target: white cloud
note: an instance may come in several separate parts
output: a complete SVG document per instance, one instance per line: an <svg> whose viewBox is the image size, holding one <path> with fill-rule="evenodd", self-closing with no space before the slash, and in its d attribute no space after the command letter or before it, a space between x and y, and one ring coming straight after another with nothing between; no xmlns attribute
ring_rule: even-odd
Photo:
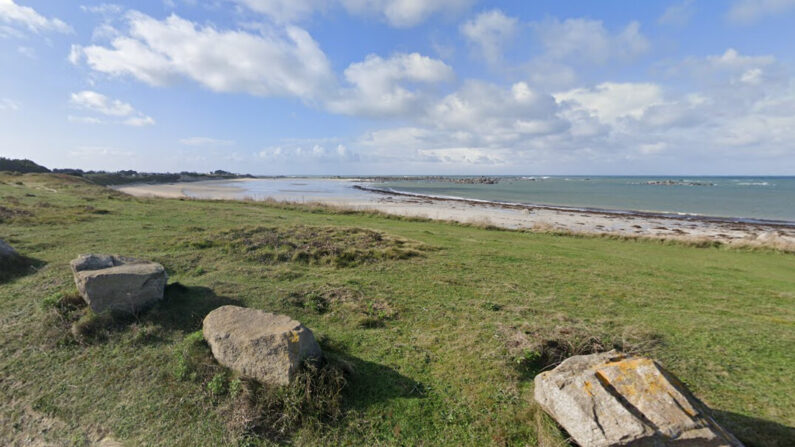
<svg viewBox="0 0 795 447"><path fill-rule="evenodd" d="M694 13L694 0L685 0L683 1L672 5L667 8L658 20L658 23L666 25L679 26L684 26L690 21Z"/></svg>
<svg viewBox="0 0 795 447"><path fill-rule="evenodd" d="M20 103L9 98L0 98L0 110L7 110L14 111L19 110L21 106Z"/></svg>
<svg viewBox="0 0 795 447"><path fill-rule="evenodd" d="M230 0L254 12L266 15L278 23L293 23L306 19L318 11L323 11L339 3L349 14L369 16L378 16L384 20L391 26L399 28L406 28L420 24L435 14L454 14L459 13L469 7L476 0L436 0L432 1L420 0L338 0L334 1L314 0Z"/></svg>
<svg viewBox="0 0 795 447"><path fill-rule="evenodd" d="M343 5L351 14L374 14L383 17L390 26L401 28L412 27L426 20L432 15L440 13L457 13L469 7L475 0L436 0L432 1L424 0L340 0Z"/></svg>
<svg viewBox="0 0 795 447"><path fill-rule="evenodd" d="M298 162L323 163L336 162L355 162L360 160L359 155L352 151L342 144L338 144L332 147L316 143L314 144L309 143L305 145L301 144L286 145L282 145L265 148L257 154L258 158L276 162L289 162L293 163Z"/></svg>
<svg viewBox="0 0 795 447"><path fill-rule="evenodd" d="M768 55L743 55L731 47L723 53L699 58L690 57L679 63L672 64L667 70L667 75L678 76L685 75L709 88L714 85L723 85L730 84L735 86L743 84L747 86L764 84L771 86L785 83L788 76L784 67L777 63L775 57Z"/></svg>
<svg viewBox="0 0 795 447"><path fill-rule="evenodd" d="M70 98L70 102L73 107L102 115L120 118L124 118L121 122L126 125L138 127L156 124L154 119L139 112L130 104L122 101L109 98L106 96L97 92L87 90L71 94ZM98 124L104 121L94 117L77 117L69 116L69 121L76 122Z"/></svg>
<svg viewBox="0 0 795 447"><path fill-rule="evenodd" d="M709 64L714 67L724 69L744 69L753 66L762 66L769 65L775 62L775 57L767 55L759 56L748 56L742 55L733 48L728 48L722 55L708 56L706 59Z"/></svg>
<svg viewBox="0 0 795 447"><path fill-rule="evenodd" d="M441 61L415 53L398 53L386 59L376 55L368 55L364 61L350 64L344 73L348 86L340 85L324 53L306 31L294 26L265 30L259 34L241 31L222 31L210 26L200 26L174 15L161 21L137 12L127 14L129 32L112 40L109 47L94 45L86 47L73 46L68 59L76 64L84 60L93 70L113 76L130 76L154 86L164 86L183 78L191 79L212 90L220 92L242 92L258 96L290 96L298 98L309 104L343 114L373 116L392 116L405 114L415 109L422 101L424 86L454 79L453 69Z"/></svg>
<svg viewBox="0 0 795 447"><path fill-rule="evenodd" d="M82 11L100 15L117 15L122 13L124 9L121 5L117 4L109 3L103 3L98 5L81 5L80 7Z"/></svg>
<svg viewBox="0 0 795 447"><path fill-rule="evenodd" d="M18 25L23 26L32 32L52 31L63 33L69 33L73 31L71 27L62 21L56 18L47 18L41 15L32 8L18 5L12 0L0 0L0 21L12 25Z"/></svg>
<svg viewBox="0 0 795 447"><path fill-rule="evenodd" d="M277 22L286 23L290 23L307 18L316 11L324 7L325 3L323 0L233 0L256 12L267 15Z"/></svg>
<svg viewBox="0 0 795 447"><path fill-rule="evenodd" d="M550 95L532 90L525 82L519 82L506 89L493 84L477 81L468 81L457 91L443 98L429 110L427 122L444 129L460 131L482 136L492 140L499 135L511 138L530 134L534 135L558 131L564 125L556 117L557 105Z"/></svg>
<svg viewBox="0 0 795 447"><path fill-rule="evenodd" d="M344 71L345 78L354 87L341 90L336 98L330 99L327 103L327 108L336 113L373 116L404 115L414 109L421 102L421 96L418 92L405 87L404 83L431 84L452 80L454 76L453 69L442 61L415 53L409 54L396 54L386 60L376 55L368 55L363 62L353 63Z"/></svg>
<svg viewBox="0 0 795 447"><path fill-rule="evenodd" d="M727 18L734 23L747 25L758 21L767 16L776 15L788 12L790 10L795 9L795 0L735 0L727 14Z"/></svg>
<svg viewBox="0 0 795 447"><path fill-rule="evenodd" d="M531 24L545 50L545 57L555 60L581 63L586 62L603 64L612 59L626 59L635 57L647 51L650 45L648 41L640 31L640 26L638 22L631 22L617 34L610 34L601 21L578 18L571 18L562 22L556 19L549 19L545 21Z"/></svg>
<svg viewBox="0 0 795 447"><path fill-rule="evenodd" d="M83 50L82 46L75 44L71 44L69 55L67 56L67 60L71 63L75 65L79 64L83 56Z"/></svg>
<svg viewBox="0 0 795 447"><path fill-rule="evenodd" d="M83 91L76 93L72 93L70 100L71 104L79 108L88 110L106 115L115 116L128 116L134 113L135 109L129 104L118 100L113 100L102 94L92 91Z"/></svg>
<svg viewBox="0 0 795 447"><path fill-rule="evenodd" d="M475 18L462 24L459 29L464 36L485 60L493 64L500 60L505 46L516 34L518 23L518 19L507 16L498 9L479 13Z"/></svg>
<svg viewBox="0 0 795 447"><path fill-rule="evenodd" d="M614 31L608 30L601 21L582 18L572 18L561 21L555 18L550 18L540 22L531 22L529 25L540 45L542 51L523 65L523 69L534 85L550 90L570 88L578 83L578 73L591 71L593 65L602 66L611 63L628 63L650 50L650 43L642 33L638 22L631 22L621 29Z"/></svg>
<svg viewBox="0 0 795 447"><path fill-rule="evenodd" d="M410 162L440 166L444 164L472 166L483 165L508 167L526 152L535 150L567 132L569 124L558 116L559 107L550 95L532 89L522 81L506 87L479 81L469 80L464 83L460 89L427 106L425 112L417 115L411 126L376 130L367 133L359 138L358 144L369 149L366 156L384 163Z"/></svg>
<svg viewBox="0 0 795 447"><path fill-rule="evenodd" d="M190 137L178 140L181 144L189 146L231 146L235 144L235 141L231 140L218 139L214 138L206 137Z"/></svg>
<svg viewBox="0 0 795 447"><path fill-rule="evenodd" d="M130 126L137 127L142 127L156 124L155 123L155 120L148 116L137 116L135 117L130 117L123 121L123 124Z"/></svg>
<svg viewBox="0 0 795 447"><path fill-rule="evenodd" d="M268 34L255 34L242 31L220 31L209 25L200 26L174 15L161 21L141 13L133 12L127 14L130 34L112 39L111 48L93 45L83 48L82 53L91 69L114 76L131 76L151 85L163 86L182 78L191 79L214 91L223 92L243 92L259 96L295 96L307 100L315 99L334 79L328 60L317 44L305 30L294 26L273 30Z"/></svg>
<svg viewBox="0 0 795 447"><path fill-rule="evenodd" d="M615 124L619 119L627 117L640 118L647 109L663 102L662 90L660 86L652 83L614 83L606 82L591 88L580 88L554 94L556 100L560 103L566 103L576 110L583 110L605 123Z"/></svg>

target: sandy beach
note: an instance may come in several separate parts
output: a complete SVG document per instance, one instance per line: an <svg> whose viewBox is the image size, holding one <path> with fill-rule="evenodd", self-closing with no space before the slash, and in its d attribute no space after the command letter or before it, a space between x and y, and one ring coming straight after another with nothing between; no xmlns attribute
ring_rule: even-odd
<svg viewBox="0 0 795 447"><path fill-rule="evenodd" d="M421 197L381 192L361 191L337 195L298 191L284 190L262 197L246 196L247 188L241 182L259 181L255 179L240 179L231 181L205 181L189 183L122 185L113 189L138 197L191 198L215 200L256 199L270 199L287 202L315 203L362 211L378 211L390 214L492 226L509 229L524 229L618 236L659 238L692 241L717 241L731 245L766 246L795 251L795 227L775 224L736 222L688 217L677 218L650 214L629 214L561 209L552 207L507 205L463 200ZM324 180L331 182L342 182L347 186L355 184L347 180ZM290 179L297 182L301 179Z"/></svg>

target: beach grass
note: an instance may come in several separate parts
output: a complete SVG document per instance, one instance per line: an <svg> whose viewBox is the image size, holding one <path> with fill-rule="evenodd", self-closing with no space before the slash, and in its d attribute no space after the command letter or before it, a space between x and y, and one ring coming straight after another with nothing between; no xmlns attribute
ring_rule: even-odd
<svg viewBox="0 0 795 447"><path fill-rule="evenodd" d="M30 260L29 267L0 282L0 440L23 445L29 440L83 446L108 436L131 445L266 445L289 442L299 445L567 445L565 434L532 402L532 376L567 355L615 347L653 355L714 410L714 416L749 446L795 446L795 257L792 253L501 230L423 220L268 203L134 198L72 177L46 174L0 175L0 236ZM330 360L329 370L306 380L302 393L317 385L323 404L314 409L297 393L256 395L262 391L211 362L197 332L208 311L228 303L288 314L312 329ZM89 314L75 298L69 259L90 252L122 254L161 262L167 269L170 283L165 300L141 315L110 321ZM246 429L240 418L272 418L275 411L294 420L276 434ZM250 415L241 398L268 414ZM268 234L281 234L279 245L269 241Z"/></svg>

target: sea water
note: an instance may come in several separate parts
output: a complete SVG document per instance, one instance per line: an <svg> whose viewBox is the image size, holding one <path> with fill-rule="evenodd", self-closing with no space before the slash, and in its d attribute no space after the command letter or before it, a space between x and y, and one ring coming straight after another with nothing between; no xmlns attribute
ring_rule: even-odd
<svg viewBox="0 0 795 447"><path fill-rule="evenodd" d="M366 179L296 178L277 178L240 181L212 181L213 184L234 189L234 198L270 199L300 202L326 202L369 201L376 200L376 193L355 189L357 185L376 189L420 195L581 209L655 213L715 217L744 220L770 220L795 225L795 177L647 177L518 176L514 177L496 177L499 181L494 184L464 184L455 182L456 177L446 177L441 180L393 180L373 182ZM186 184L185 192L190 196L203 197L203 193L191 191L190 184Z"/></svg>
<svg viewBox="0 0 795 447"><path fill-rule="evenodd" d="M516 177L497 177L497 184L462 184L449 181L391 181L374 184L378 188L423 195L463 198L490 201L590 209L648 212L668 214L770 220L795 223L795 177L649 177L522 176Z"/></svg>

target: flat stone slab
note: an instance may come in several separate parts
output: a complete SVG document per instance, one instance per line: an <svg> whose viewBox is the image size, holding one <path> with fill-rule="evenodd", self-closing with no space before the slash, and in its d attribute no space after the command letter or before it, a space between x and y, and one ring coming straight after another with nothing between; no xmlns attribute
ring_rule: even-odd
<svg viewBox="0 0 795 447"><path fill-rule="evenodd" d="M572 437L581 446L596 447L619 446L737 447L743 445L708 415L706 406L695 398L682 383L650 358L627 356L612 352L570 357L553 370L539 374L535 379L535 399Z"/></svg>
<svg viewBox="0 0 795 447"><path fill-rule="evenodd" d="M76 285L80 294L94 312L116 311L134 313L157 301L162 300L167 279L167 275L163 266L157 263L132 258L113 255L90 254L80 256L70 262Z"/></svg>
<svg viewBox="0 0 795 447"><path fill-rule="evenodd" d="M243 376L254 379L262 383L274 385L288 385L305 359L322 357L322 353L311 331L299 322L285 315L279 315L260 310L228 305L215 309L206 316L203 322L203 335L210 346L214 356L219 363L236 371Z"/></svg>

